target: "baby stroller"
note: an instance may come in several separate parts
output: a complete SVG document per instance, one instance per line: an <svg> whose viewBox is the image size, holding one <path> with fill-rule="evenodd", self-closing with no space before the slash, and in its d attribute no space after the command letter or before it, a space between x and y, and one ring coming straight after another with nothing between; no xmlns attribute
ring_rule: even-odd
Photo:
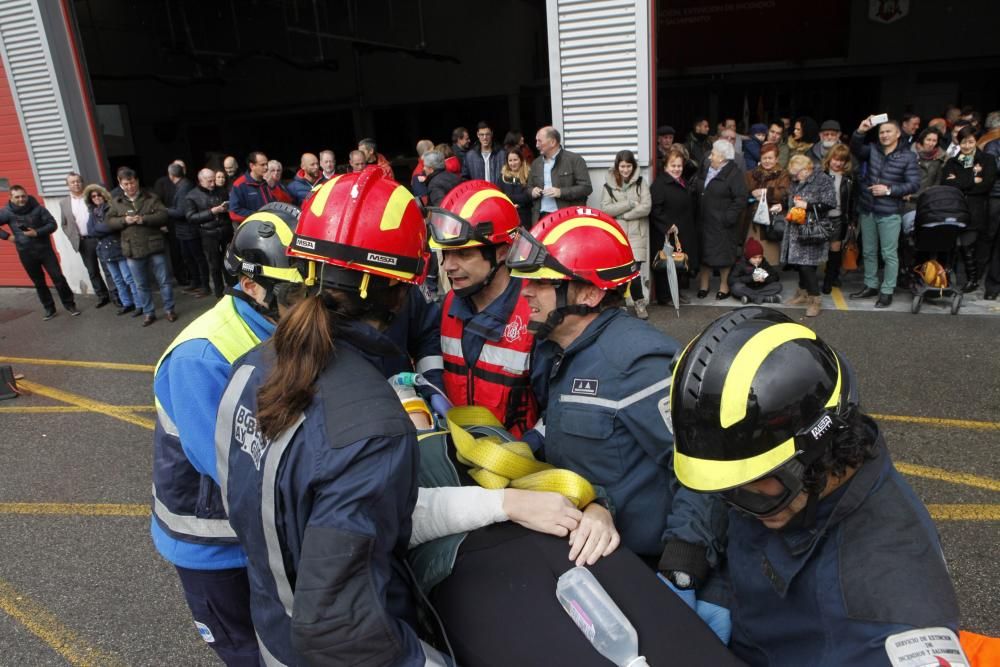
<svg viewBox="0 0 1000 667"><path fill-rule="evenodd" d="M950 312L954 315L958 313L964 296L956 284L955 268L957 239L970 221L970 214L964 194L953 186L934 186L929 188L918 198L914 228L914 242L919 262L924 262L916 267L911 286L912 296L911 312L915 314L919 312L924 299L950 299Z"/></svg>

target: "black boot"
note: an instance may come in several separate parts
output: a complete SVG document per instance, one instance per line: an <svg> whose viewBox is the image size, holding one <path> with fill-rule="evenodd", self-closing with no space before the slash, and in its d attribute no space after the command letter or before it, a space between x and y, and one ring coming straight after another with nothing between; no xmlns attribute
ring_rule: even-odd
<svg viewBox="0 0 1000 667"><path fill-rule="evenodd" d="M979 288L978 277L978 268L976 258L975 246L961 246L961 253L966 275L966 282L960 290L964 293L969 293L974 291Z"/></svg>
<svg viewBox="0 0 1000 667"><path fill-rule="evenodd" d="M840 272L842 255L841 251L837 251L829 250L822 288L822 294L831 294L833 286L840 286L840 282L839 278Z"/></svg>

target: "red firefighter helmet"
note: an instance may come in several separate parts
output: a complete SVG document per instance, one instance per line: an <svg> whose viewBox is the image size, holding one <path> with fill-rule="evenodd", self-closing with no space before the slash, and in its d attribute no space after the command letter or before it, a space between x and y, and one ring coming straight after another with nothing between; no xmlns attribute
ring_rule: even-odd
<svg viewBox="0 0 1000 667"><path fill-rule="evenodd" d="M383 283L393 280L416 284L422 283L425 277L429 254L426 249L426 228L417 202L406 188L385 177L377 167L369 167L361 172L339 175L325 183L306 200L287 254L324 264L322 282L328 286L359 289L364 294L373 275Z"/></svg>
<svg viewBox="0 0 1000 667"><path fill-rule="evenodd" d="M492 183L482 180L473 180L462 183L450 191L442 201L440 207L428 207L427 212L427 221L430 237L430 247L434 249L451 249L511 243L515 232L520 224L517 209L508 197Z"/></svg>
<svg viewBox="0 0 1000 667"><path fill-rule="evenodd" d="M612 289L627 283L638 275L638 268L626 234L614 219L602 211L586 207L568 207L550 214L540 220L530 231L520 230L506 261L512 276L526 279L575 280L586 282L602 289Z"/></svg>

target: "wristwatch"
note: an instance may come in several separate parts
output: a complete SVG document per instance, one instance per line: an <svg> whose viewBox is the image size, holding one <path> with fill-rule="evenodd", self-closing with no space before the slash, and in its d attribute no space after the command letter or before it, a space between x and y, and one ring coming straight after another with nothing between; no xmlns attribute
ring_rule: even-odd
<svg viewBox="0 0 1000 667"><path fill-rule="evenodd" d="M671 571L666 573L667 578L679 589L684 590L692 588L694 584L693 578L688 573L680 571Z"/></svg>

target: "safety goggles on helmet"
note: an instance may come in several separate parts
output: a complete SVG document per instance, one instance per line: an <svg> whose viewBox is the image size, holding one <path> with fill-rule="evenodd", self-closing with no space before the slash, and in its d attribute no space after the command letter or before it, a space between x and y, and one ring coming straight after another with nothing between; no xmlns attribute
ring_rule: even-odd
<svg viewBox="0 0 1000 667"><path fill-rule="evenodd" d="M776 479L782 485L782 491L774 495L767 494L757 491L750 491L743 486L725 491L720 494L725 502L740 511L758 518L766 518L774 515L785 509L800 495L804 486L802 477L805 467L796 459L792 459L773 471L762 479L771 478Z"/></svg>
<svg viewBox="0 0 1000 667"><path fill-rule="evenodd" d="M746 489L746 484L724 491L720 494L724 501L743 512L759 518L764 518L775 515L789 506L804 490L804 476L807 468L827 451L837 433L848 427L847 423L835 410L827 409L822 412L818 418L796 433L793 437L796 454L777 468L757 479L773 478L782 484L783 489L780 493L772 495Z"/></svg>
<svg viewBox="0 0 1000 667"><path fill-rule="evenodd" d="M433 242L440 246L449 247L463 246L471 242L487 245L493 244L489 237L493 232L493 224L489 222L481 222L475 227L466 220L455 213L446 209L435 207L426 208L427 214L427 225Z"/></svg>
<svg viewBox="0 0 1000 667"><path fill-rule="evenodd" d="M523 273L536 274L538 279L549 278L568 280L587 281L566 267L550 254L546 247L532 236L528 230L520 228L510 251L507 256L506 263L509 268Z"/></svg>

